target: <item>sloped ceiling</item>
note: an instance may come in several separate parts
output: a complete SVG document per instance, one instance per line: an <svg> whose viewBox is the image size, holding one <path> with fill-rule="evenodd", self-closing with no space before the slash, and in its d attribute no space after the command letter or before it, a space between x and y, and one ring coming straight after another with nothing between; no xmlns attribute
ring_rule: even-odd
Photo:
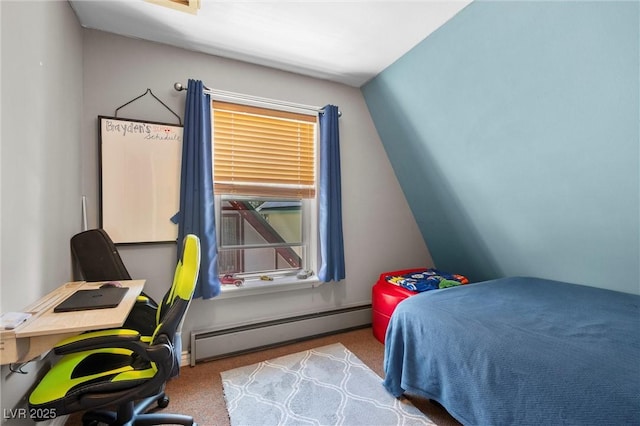
<svg viewBox="0 0 640 426"><path fill-rule="evenodd" d="M640 168L639 143L640 81L638 71L640 44L637 2L473 2L430 39L422 43L362 88L364 99L437 268L467 275L472 282L508 276L533 276L583 284L640 294Z"/></svg>
<svg viewBox="0 0 640 426"><path fill-rule="evenodd" d="M470 3L468 0L424 1L225 1L202 0L196 14L188 13L142 0L111 0L107 1L69 0L83 27L156 42L223 57L235 59L359 87L381 72Z"/></svg>

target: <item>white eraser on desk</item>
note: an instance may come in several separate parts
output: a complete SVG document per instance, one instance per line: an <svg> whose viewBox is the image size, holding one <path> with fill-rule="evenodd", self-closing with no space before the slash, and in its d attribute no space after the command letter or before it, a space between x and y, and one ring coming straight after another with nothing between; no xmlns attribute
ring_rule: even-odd
<svg viewBox="0 0 640 426"><path fill-rule="evenodd" d="M7 330L12 330L32 316L30 313L20 312L9 312L4 314L0 315L0 328Z"/></svg>

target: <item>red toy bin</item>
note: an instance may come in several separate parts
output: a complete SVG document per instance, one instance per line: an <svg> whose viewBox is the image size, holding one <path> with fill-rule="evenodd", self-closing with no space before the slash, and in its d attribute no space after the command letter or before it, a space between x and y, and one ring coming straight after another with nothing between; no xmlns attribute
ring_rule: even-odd
<svg viewBox="0 0 640 426"><path fill-rule="evenodd" d="M386 279L387 276L398 276L408 274L414 272L421 272L429 269L425 267L423 268L416 268L382 273L372 289L372 328L374 336L377 340L384 344L386 332L391 316L398 303L405 299L418 293L409 290L400 286L389 283Z"/></svg>

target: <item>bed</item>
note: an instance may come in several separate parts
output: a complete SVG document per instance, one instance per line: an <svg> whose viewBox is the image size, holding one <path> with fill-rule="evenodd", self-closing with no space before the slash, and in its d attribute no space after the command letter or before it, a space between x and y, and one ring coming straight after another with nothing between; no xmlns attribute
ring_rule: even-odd
<svg viewBox="0 0 640 426"><path fill-rule="evenodd" d="M385 372L384 387L396 397L408 393L435 400L464 425L594 425L613 424L617 425L640 424L640 296L569 283L534 278L514 277L425 292L406 299L400 303L392 315L386 336L384 367Z"/></svg>

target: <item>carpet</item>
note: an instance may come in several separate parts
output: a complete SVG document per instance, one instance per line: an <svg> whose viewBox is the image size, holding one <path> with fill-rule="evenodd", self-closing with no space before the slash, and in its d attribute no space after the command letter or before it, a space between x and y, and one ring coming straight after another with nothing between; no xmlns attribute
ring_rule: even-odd
<svg viewBox="0 0 640 426"><path fill-rule="evenodd" d="M382 379L371 370L342 344L337 343L222 372L221 377L231 426L314 425L376 426L391 425L435 425L432 421L405 399L396 399L382 387Z"/></svg>

